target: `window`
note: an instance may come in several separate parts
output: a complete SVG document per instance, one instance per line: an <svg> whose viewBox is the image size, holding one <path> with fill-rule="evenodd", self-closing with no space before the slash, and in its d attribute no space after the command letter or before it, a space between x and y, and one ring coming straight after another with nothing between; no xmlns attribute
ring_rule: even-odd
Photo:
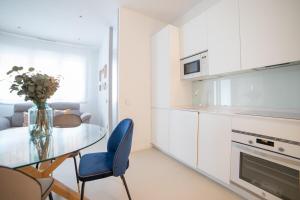
<svg viewBox="0 0 300 200"><path fill-rule="evenodd" d="M88 60L87 60L89 52L86 48L63 45L58 43L45 41L8 35L0 34L0 92L1 90L0 98L0 102L10 103L23 101L23 97L19 97L14 93L10 94L9 89L10 83L5 73L13 66L33 67L37 70L47 74L61 77L60 87L53 97L48 101L63 101L82 102L86 101L86 88L87 86L86 81Z"/></svg>

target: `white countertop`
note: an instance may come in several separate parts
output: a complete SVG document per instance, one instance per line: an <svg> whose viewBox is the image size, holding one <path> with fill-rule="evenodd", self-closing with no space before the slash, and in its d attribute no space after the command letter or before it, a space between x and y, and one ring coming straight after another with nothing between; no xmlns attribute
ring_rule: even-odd
<svg viewBox="0 0 300 200"><path fill-rule="evenodd" d="M193 111L197 112L214 113L222 114L237 115L257 116L264 117L276 118L287 119L300 120L300 110L282 110L262 109L257 109L241 107L221 106L175 106L174 109L183 110Z"/></svg>

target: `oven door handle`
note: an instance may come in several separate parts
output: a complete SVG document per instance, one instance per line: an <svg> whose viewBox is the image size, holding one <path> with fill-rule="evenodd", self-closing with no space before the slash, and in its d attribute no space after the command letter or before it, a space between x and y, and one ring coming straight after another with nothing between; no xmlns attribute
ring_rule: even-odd
<svg viewBox="0 0 300 200"><path fill-rule="evenodd" d="M300 160L295 158L290 157L286 155L284 155L267 150L265 150L258 148L254 147L239 143L233 142L232 143L233 147L237 148L240 151L247 153L265 160L268 160L272 162L277 163L284 166L287 166L296 170L299 170L300 172Z"/></svg>

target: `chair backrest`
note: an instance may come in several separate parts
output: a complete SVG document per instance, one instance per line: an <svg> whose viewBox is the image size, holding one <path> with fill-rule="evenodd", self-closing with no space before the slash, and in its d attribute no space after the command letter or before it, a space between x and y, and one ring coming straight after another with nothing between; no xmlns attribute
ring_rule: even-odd
<svg viewBox="0 0 300 200"><path fill-rule="evenodd" d="M60 115L55 115L53 121L53 123L55 127L66 128L75 127L80 126L82 122L80 116L72 114L62 114Z"/></svg>
<svg viewBox="0 0 300 200"><path fill-rule="evenodd" d="M128 167L129 161L128 161L132 143L133 128L134 124L132 120L130 119L123 119L117 126L113 131L108 141L107 148L108 152L114 153L113 170L113 175L115 176L119 176L124 174Z"/></svg>
<svg viewBox="0 0 300 200"><path fill-rule="evenodd" d="M41 200L42 196L42 190L41 186L39 182L33 178L27 175L22 172L5 167L0 166L0 199L7 200L16 200L20 199L25 200Z"/></svg>

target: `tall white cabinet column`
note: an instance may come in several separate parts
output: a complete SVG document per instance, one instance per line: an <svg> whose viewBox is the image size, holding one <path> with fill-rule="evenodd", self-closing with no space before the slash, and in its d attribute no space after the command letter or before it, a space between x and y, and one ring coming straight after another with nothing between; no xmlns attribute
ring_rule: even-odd
<svg viewBox="0 0 300 200"><path fill-rule="evenodd" d="M178 105L187 105L192 103L192 83L188 81L184 81L180 80L180 67L179 36L179 32L177 27L170 25L168 25L152 37L152 90L152 143L159 148L166 152L169 152L169 117L171 108Z"/></svg>
<svg viewBox="0 0 300 200"><path fill-rule="evenodd" d="M179 32L177 27L169 25L163 29L152 37L152 107L157 108L169 108L173 106L190 104L192 101L192 83L188 81L182 81L180 78L180 66L179 43Z"/></svg>

